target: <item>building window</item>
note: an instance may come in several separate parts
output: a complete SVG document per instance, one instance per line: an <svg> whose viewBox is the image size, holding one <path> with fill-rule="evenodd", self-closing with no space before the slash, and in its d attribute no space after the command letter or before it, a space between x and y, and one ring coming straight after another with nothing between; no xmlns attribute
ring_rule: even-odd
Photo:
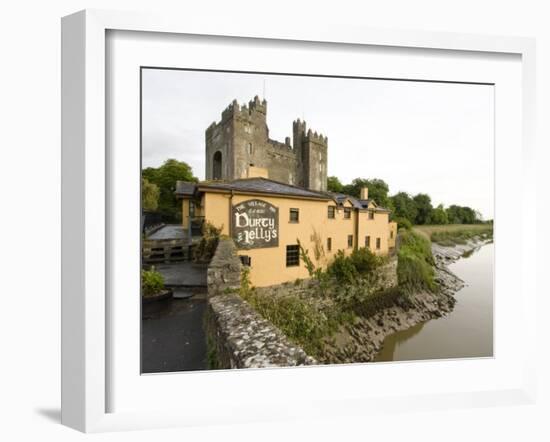
<svg viewBox="0 0 550 442"><path fill-rule="evenodd" d="M330 219L334 219L335 217L335 208L336 210L335 206L328 206L328 218Z"/></svg>
<svg viewBox="0 0 550 442"><path fill-rule="evenodd" d="M245 266L250 267L251 265L251 257L247 255L240 255L239 257L242 265Z"/></svg>
<svg viewBox="0 0 550 442"><path fill-rule="evenodd" d="M394 232L392 231L390 231L390 238L394 239L393 238L394 236Z"/></svg>
<svg viewBox="0 0 550 442"><path fill-rule="evenodd" d="M365 239L365 247L369 248L370 246L370 236L366 236Z"/></svg>
<svg viewBox="0 0 550 442"><path fill-rule="evenodd" d="M299 209L295 208L291 208L290 211L290 216L289 221L292 223L298 223L299 221Z"/></svg>
<svg viewBox="0 0 550 442"><path fill-rule="evenodd" d="M348 235L348 241L347 239L348 248L354 247L353 246L353 235Z"/></svg>
<svg viewBox="0 0 550 442"><path fill-rule="evenodd" d="M376 240L376 248L378 251L381 247L381 240L382 239L378 238Z"/></svg>
<svg viewBox="0 0 550 442"><path fill-rule="evenodd" d="M369 211L368 214L368 218L369 220L373 220L374 218L374 211Z"/></svg>
<svg viewBox="0 0 550 442"><path fill-rule="evenodd" d="M351 217L351 208L347 207L345 208L344 209L344 219L350 219Z"/></svg>
<svg viewBox="0 0 550 442"><path fill-rule="evenodd" d="M191 218L195 217L195 205L194 201L189 201L189 217Z"/></svg>
<svg viewBox="0 0 550 442"><path fill-rule="evenodd" d="M294 266L299 266L299 246L297 245L290 245L286 246L286 265L287 267Z"/></svg>
<svg viewBox="0 0 550 442"><path fill-rule="evenodd" d="M327 238L327 250L330 251L332 250L332 240L329 236L329 238Z"/></svg>
<svg viewBox="0 0 550 442"><path fill-rule="evenodd" d="M252 155L253 153L252 143L248 143L248 147L247 145L249 155Z"/></svg>

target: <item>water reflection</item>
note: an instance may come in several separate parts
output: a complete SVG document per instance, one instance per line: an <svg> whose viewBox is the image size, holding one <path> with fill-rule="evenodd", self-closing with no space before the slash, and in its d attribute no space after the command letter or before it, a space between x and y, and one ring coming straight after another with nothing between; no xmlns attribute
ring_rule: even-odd
<svg viewBox="0 0 550 442"><path fill-rule="evenodd" d="M472 357L487 357L493 355L493 259L494 247L492 243L484 246L448 267L468 285L456 294L457 303L452 313L446 317L429 321L415 326L407 330L394 333L386 338L384 342L384 347L377 357L375 361L396 361L428 359Z"/></svg>

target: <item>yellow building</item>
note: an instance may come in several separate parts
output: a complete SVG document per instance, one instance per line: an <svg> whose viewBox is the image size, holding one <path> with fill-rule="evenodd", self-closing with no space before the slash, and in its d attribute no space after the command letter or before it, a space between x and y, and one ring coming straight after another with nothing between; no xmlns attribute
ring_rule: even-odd
<svg viewBox="0 0 550 442"><path fill-rule="evenodd" d="M368 189L363 189L359 199L347 195L309 190L261 177L224 181L197 183L177 182L176 196L182 200L183 227L192 234L205 221L222 228L222 233L233 238L243 262L250 266L250 276L252 284L259 287L273 285L310 277L299 255L298 240L307 251L310 257L316 265L325 267L340 249L347 254L360 247L367 247L376 254L387 255L395 245L397 225L389 220L389 210L378 206L374 201L368 199Z"/></svg>

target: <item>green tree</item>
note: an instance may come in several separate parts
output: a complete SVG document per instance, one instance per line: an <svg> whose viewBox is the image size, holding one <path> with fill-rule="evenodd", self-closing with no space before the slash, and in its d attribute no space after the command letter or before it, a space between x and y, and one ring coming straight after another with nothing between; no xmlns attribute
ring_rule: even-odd
<svg viewBox="0 0 550 442"><path fill-rule="evenodd" d="M472 224L480 222L479 216L474 209L466 206L451 205L450 207L446 209L448 218L450 223L457 224Z"/></svg>
<svg viewBox="0 0 550 442"><path fill-rule="evenodd" d="M447 213L442 204L441 204L432 210L432 212L430 218L430 222L433 224L443 225L444 224L448 224L449 220L448 219Z"/></svg>
<svg viewBox="0 0 550 442"><path fill-rule="evenodd" d="M157 185L150 182L147 178L142 178L141 183L142 205L143 210L150 211L156 211L158 207L158 202L160 193L160 189Z"/></svg>
<svg viewBox="0 0 550 442"><path fill-rule="evenodd" d="M400 192L391 197L392 204L394 209L394 216L397 217L405 218L413 224L415 223L417 212L416 204L409 194L405 192Z"/></svg>
<svg viewBox="0 0 550 442"><path fill-rule="evenodd" d="M150 167L142 170L142 177L146 179L150 182L158 186L160 192L157 211L168 221L177 221L182 217L174 194L177 180L195 182L199 180L192 174L192 169L187 163L172 159L167 159L161 167L155 168Z"/></svg>
<svg viewBox="0 0 550 442"><path fill-rule="evenodd" d="M421 225L430 223L430 218L433 208L430 196L426 194L419 193L413 197L414 202L416 206L417 212L415 219L415 224Z"/></svg>
<svg viewBox="0 0 550 442"><path fill-rule="evenodd" d="M344 193L359 198L362 188L367 187L368 189L369 198L375 201L379 205L387 208L391 208L391 202L388 196L389 190L389 186L384 180L376 178L372 179L355 178L350 185L344 185Z"/></svg>
<svg viewBox="0 0 550 442"><path fill-rule="evenodd" d="M327 179L327 190L333 192L340 193L344 192L343 191L344 186L343 185L338 178L338 177L333 176L329 176Z"/></svg>

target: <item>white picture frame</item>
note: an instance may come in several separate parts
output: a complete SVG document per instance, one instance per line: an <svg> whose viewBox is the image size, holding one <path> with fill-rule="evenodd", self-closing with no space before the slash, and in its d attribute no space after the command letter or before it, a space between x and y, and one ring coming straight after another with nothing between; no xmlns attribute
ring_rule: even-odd
<svg viewBox="0 0 550 442"><path fill-rule="evenodd" d="M108 396L113 386L108 375L113 358L108 338L111 321L107 291L109 275L109 229L110 205L106 123L107 118L106 49L106 33L110 31L138 31L177 35L232 37L292 42L326 43L359 46L365 45L383 48L425 49L476 53L480 58L485 54L508 54L521 57L521 121L515 121L521 128L521 153L523 186L520 190L521 220L519 238L527 238L535 219L534 165L535 141L534 125L535 93L535 40L525 38L348 28L344 26L302 26L258 24L244 24L198 21L191 17L163 17L122 12L87 10L63 18L62 25L62 378L62 424L87 432L254 421L335 415L361 415L380 410L391 411L495 405L507 403L532 403L535 391L535 368L530 357L533 339L527 340L521 354L522 376L506 387L484 389L477 386L468 391L450 393L441 386L423 395L411 394L380 396L375 399L359 392L355 397L329 395L326 399L312 398L309 406L275 403L261 407L246 403L246 396L233 399L233 409L223 407L208 416L200 406L195 411L155 409L134 411L111 411ZM536 297L535 270L526 265L526 257L535 255L535 242L520 240L521 263L521 293L523 316L519 316L526 337L535 335L535 324L528 319L536 316ZM264 382L277 371L253 371L257 382ZM298 376L293 370L278 370L288 379ZM345 367L330 367L333 374ZM497 167L496 174L508 173Z"/></svg>

